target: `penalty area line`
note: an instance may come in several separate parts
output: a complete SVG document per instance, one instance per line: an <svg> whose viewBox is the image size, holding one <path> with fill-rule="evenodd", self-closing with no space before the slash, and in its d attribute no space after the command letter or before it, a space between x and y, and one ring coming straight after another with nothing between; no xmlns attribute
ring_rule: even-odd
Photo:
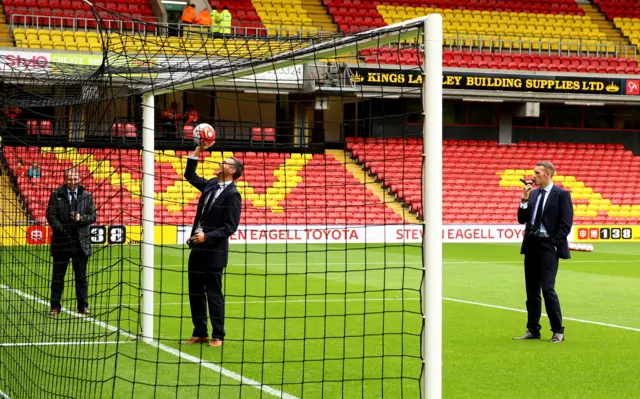
<svg viewBox="0 0 640 399"><path fill-rule="evenodd" d="M640 332L640 328L619 325L576 318L562 316L564 320L574 321L580 323L589 324L619 329L637 332ZM445 297L444 300L454 302L467 304L491 308L505 310L522 313L527 313L526 310L508 307L477 302ZM542 316L548 317L548 315L542 312Z"/></svg>
<svg viewBox="0 0 640 399"><path fill-rule="evenodd" d="M84 345L109 345L124 344L133 343L137 341L93 341L95 342L88 341L85 342L31 342L9 343L0 343L0 347L16 347L39 346L61 346Z"/></svg>
<svg viewBox="0 0 640 399"><path fill-rule="evenodd" d="M188 360L201 366L217 372L222 375L244 384L260 390L270 395L284 399L300 399L295 396L271 387L222 367L216 364L188 354L167 345L155 341L140 340L142 342L183 359ZM62 308L62 312L95 324L110 331L117 332L123 336L137 340L139 338L131 333L93 318L84 316L79 313ZM0 288L24 298L48 307L48 302L19 290L0 284Z"/></svg>

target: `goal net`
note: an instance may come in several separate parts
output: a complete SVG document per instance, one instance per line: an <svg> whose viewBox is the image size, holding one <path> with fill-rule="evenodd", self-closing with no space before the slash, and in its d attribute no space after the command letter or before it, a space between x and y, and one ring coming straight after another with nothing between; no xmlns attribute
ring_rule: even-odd
<svg viewBox="0 0 640 399"><path fill-rule="evenodd" d="M0 53L3 152L0 200L0 397L27 397L418 397L423 369L421 291L423 280L422 244L423 21L412 21L345 36L313 29L298 31L237 26L228 32L210 32L208 27L159 25L134 19L93 7L94 22L72 34L103 53L62 54L52 50L39 65L28 68ZM193 158L195 126L205 123L216 129L215 145ZM201 192L214 177L235 182L219 189L210 203ZM194 233L194 222L204 220L205 246L187 245ZM193 336L221 339L221 346L184 343ZM185 179L185 171L197 161L195 173L206 180ZM236 189L240 196L238 219L231 196ZM228 167L242 176L218 173ZM40 35L43 27L27 27ZM69 261L64 279L60 269Z"/></svg>

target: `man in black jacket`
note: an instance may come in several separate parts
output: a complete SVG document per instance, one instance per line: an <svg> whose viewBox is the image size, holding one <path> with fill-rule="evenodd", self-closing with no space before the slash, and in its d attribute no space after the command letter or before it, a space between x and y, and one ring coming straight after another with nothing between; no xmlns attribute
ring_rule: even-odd
<svg viewBox="0 0 640 399"><path fill-rule="evenodd" d="M573 221L573 208L570 193L553 185L552 179L555 173L554 165L549 162L538 162L535 167L533 181L539 188L532 190L532 184L525 185L524 192L518 212L518 223L526 225L521 251L525 256L525 279L527 298L526 304L528 316L527 332L522 336L513 339L540 339L541 289L553 334L550 342L555 343L564 341L564 330L559 299L554 287L560 258L567 259L571 257L568 245L567 237L571 230Z"/></svg>
<svg viewBox="0 0 640 399"><path fill-rule="evenodd" d="M78 312L86 315L90 314L88 307L88 294L87 265L91 250L90 227L96 220L96 211L92 195L79 184L80 180L78 170L74 168L64 171L64 184L52 192L48 204L46 215L52 231L51 248L51 255L53 259L53 275L51 289L51 305L50 316L54 317L59 315L61 308L61 299L64 287L64 280L69 261L71 259L75 277L77 305Z"/></svg>
<svg viewBox="0 0 640 399"><path fill-rule="evenodd" d="M202 192L198 205L191 235L188 241L191 251L188 263L189 300L194 328L191 339L181 342L187 344L207 343L211 346L222 346L225 334L224 325L224 297L222 291L222 281L223 273L228 261L229 238L238 228L241 211L241 196L233 182L243 174L243 163L235 158L228 158L223 161L216 173L217 177L208 180L197 175L196 170L199 156L202 149L199 145L188 159L184 176L192 185ZM212 324L212 340L209 342L207 328L207 302Z"/></svg>

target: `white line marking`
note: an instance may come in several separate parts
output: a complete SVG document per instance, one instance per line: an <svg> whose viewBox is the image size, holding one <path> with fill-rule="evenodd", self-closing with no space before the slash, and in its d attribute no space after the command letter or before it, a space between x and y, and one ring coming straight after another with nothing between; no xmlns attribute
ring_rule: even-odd
<svg viewBox="0 0 640 399"><path fill-rule="evenodd" d="M416 301L421 299L419 298L349 298L347 299L309 299L287 300L260 300L238 301L225 301L225 305L230 304L238 305L241 304L252 304L275 303L311 303L318 302L316 303L331 302L353 302L376 301ZM189 302L174 302L162 303L156 302L155 307L168 306L178 306L189 305ZM112 304L110 305L107 304L103 305L94 305L95 308L106 308L117 307L121 304ZM139 304L123 304L120 306L129 307L139 307Z"/></svg>
<svg viewBox="0 0 640 399"><path fill-rule="evenodd" d="M186 360L188 360L201 366L217 372L220 374L260 390L273 396L286 399L299 399L294 396L261 383L224 368L218 365L204 360L195 356L190 355L168 346L155 341L151 342L143 341L151 346L169 353ZM137 339L137 337L129 332L90 317L86 317L78 313L62 308L62 311L71 315L93 323L110 331L116 332L128 338ZM48 307L49 303L36 297L13 288L0 284L0 289L4 289L17 295Z"/></svg>
<svg viewBox="0 0 640 399"><path fill-rule="evenodd" d="M302 303L315 302L319 303L326 302L353 302L376 301L417 301L421 298L349 298L347 299L310 299L288 300L262 300L240 301L228 301L224 304L242 304L281 303ZM443 300L480 306L523 313L527 313L526 310L465 300L444 297ZM608 327L627 330L631 331L640 332L640 328L637 328L575 318L567 317L563 317L563 319L588 324L598 325ZM171 302L167 303L156 303L156 306L181 306L188 305L190 302ZM101 305L93 306L98 308L105 307L116 307L119 305L115 304L113 305ZM137 303L124 306L133 307L140 307ZM542 316L548 317L544 312Z"/></svg>
<svg viewBox="0 0 640 399"><path fill-rule="evenodd" d="M225 304L241 304L252 303L256 304L263 303L282 303L331 302L382 301L417 301L421 298L350 298L348 299L311 299L289 300L261 300L225 302ZM527 313L526 310L502 306L483 303L452 298L444 297L443 300L480 306L523 313ZM640 332L640 328L631 327L582 319L567 317L563 317L563 319L577 322L627 330L636 332ZM169 303L156 304L156 306L181 306L188 305L188 302L173 302ZM101 305L93 307L110 307L118 305ZM138 304L127 305L127 306L138 307ZM548 317L544 312L542 316Z"/></svg>
<svg viewBox="0 0 640 399"><path fill-rule="evenodd" d="M5 399L10 399L10 397L1 390L0 391L0 398Z"/></svg>
<svg viewBox="0 0 640 399"><path fill-rule="evenodd" d="M563 317L563 319L582 323L602 326L631 331L640 332L640 328L637 328L607 323L574 318L568 317ZM462 300L453 298L446 298L445 296L444 300L461 303L480 306L523 313L527 313L526 310L502 306L483 303L471 301ZM542 316L549 317L544 313L542 313Z"/></svg>
<svg viewBox="0 0 640 399"><path fill-rule="evenodd" d="M81 345L101 345L120 344L124 344L136 342L137 341L97 341L93 342L33 342L11 343L0 343L0 347L15 347L38 346L58 346Z"/></svg>

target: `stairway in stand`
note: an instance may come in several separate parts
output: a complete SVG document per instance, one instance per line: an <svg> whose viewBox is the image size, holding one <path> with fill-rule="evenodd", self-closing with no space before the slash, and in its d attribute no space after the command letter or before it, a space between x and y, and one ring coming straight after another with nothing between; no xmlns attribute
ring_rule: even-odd
<svg viewBox="0 0 640 399"><path fill-rule="evenodd" d="M313 26L318 28L323 31L327 32L338 33L338 28L329 15L327 10L320 0L301 0L302 7L307 11L307 15L313 20Z"/></svg>
<svg viewBox="0 0 640 399"><path fill-rule="evenodd" d="M630 45L628 38L621 33L620 29L616 28L612 21L608 20L606 16L600 11L596 5L592 4L579 3L578 6L585 11L585 16L590 17L592 22L597 25L600 32L604 32L607 36L607 40L608 40L617 45Z"/></svg>
<svg viewBox="0 0 640 399"><path fill-rule="evenodd" d="M0 226L6 227L13 226L22 226L27 225L27 218L20 202L17 197L16 193L11 185L4 166L0 166L0 171L2 172L2 176L0 176Z"/></svg>
<svg viewBox="0 0 640 399"><path fill-rule="evenodd" d="M7 22L6 15L5 15L3 2L0 0L0 47L15 46L11 36Z"/></svg>

